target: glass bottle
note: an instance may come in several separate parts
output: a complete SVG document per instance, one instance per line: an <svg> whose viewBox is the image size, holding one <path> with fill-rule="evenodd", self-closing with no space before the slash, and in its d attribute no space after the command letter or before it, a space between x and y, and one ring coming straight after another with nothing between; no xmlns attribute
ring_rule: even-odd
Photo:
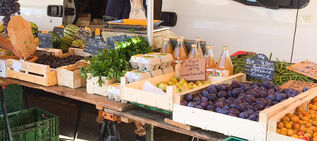
<svg viewBox="0 0 317 141"><path fill-rule="evenodd" d="M181 39L181 44L183 45L181 45L184 49L186 53L186 55L188 55L188 51L185 45L184 40L184 36L179 36L179 39Z"/></svg>
<svg viewBox="0 0 317 141"><path fill-rule="evenodd" d="M185 59L187 59L187 54L184 48L182 43L182 39L178 38L180 39L177 39L177 44L174 50L172 56L173 54L174 61L181 61Z"/></svg>
<svg viewBox="0 0 317 141"><path fill-rule="evenodd" d="M204 56L206 59L206 69L212 69L216 68L216 65L212 49L212 46L210 45L208 45L206 49L205 56Z"/></svg>
<svg viewBox="0 0 317 141"><path fill-rule="evenodd" d="M217 63L217 67L215 67L219 70L225 70L229 71L229 75L233 75L233 64L232 64L228 49L229 48L225 46L223 49L223 51Z"/></svg>
<svg viewBox="0 0 317 141"><path fill-rule="evenodd" d="M195 40L197 45L197 49L200 57L204 57L204 56L200 43L201 39L200 41L200 37L196 37Z"/></svg>
<svg viewBox="0 0 317 141"><path fill-rule="evenodd" d="M191 47L191 49L188 55L188 59L191 59L200 58L199 52L198 54L197 44L192 44Z"/></svg>
<svg viewBox="0 0 317 141"><path fill-rule="evenodd" d="M173 54L173 49L171 44L169 38L164 38L164 42L163 46L160 50L160 53L166 53Z"/></svg>

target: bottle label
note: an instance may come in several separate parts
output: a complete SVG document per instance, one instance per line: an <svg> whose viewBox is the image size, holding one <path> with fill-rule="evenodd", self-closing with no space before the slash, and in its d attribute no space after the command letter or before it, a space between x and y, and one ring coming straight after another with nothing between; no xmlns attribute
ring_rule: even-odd
<svg viewBox="0 0 317 141"><path fill-rule="evenodd" d="M206 69L206 75L208 79L208 80L212 82L213 81L220 80L224 78L229 76L229 71L227 70L209 69Z"/></svg>

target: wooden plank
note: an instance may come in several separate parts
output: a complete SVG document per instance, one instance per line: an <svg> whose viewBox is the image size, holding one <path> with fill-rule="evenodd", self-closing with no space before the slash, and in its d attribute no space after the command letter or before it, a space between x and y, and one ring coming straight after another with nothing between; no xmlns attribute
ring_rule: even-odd
<svg viewBox="0 0 317 141"><path fill-rule="evenodd" d="M316 80L317 80L317 64L308 60L304 61L303 61L299 63L295 64L291 66L288 66L287 69L291 70L300 74L307 76Z"/></svg>
<svg viewBox="0 0 317 141"><path fill-rule="evenodd" d="M317 84L315 83L306 82L302 81L290 80L292 81L289 81L281 86L281 89L290 88L292 88L301 92L302 92L303 88L307 87L308 88L312 88L317 87Z"/></svg>
<svg viewBox="0 0 317 141"><path fill-rule="evenodd" d="M7 78L0 78L0 83L3 82L7 82L25 86L28 87L41 90L52 93L62 96L72 99L99 106L104 108L111 109L115 111L123 111L128 110L135 107L135 106L130 104L126 104L107 99L106 97L95 95L90 95L86 93L86 89L84 88L73 89L65 87L59 86L47 87L27 82L24 81Z"/></svg>
<svg viewBox="0 0 317 141"><path fill-rule="evenodd" d="M194 129L195 129L197 128L188 125L179 123L172 120L168 118L165 118L164 121L166 123L180 128L190 131Z"/></svg>
<svg viewBox="0 0 317 141"><path fill-rule="evenodd" d="M200 129L194 129L190 131L165 123L164 119L169 117L169 115L167 115L152 111L141 108L136 108L123 112L117 112L112 110L106 109L104 110L105 112L115 114L120 116L121 117L126 117L132 120L145 123L151 125L171 131L195 137L203 140L214 141L223 141L223 140L228 137L222 134L210 131L208 131Z"/></svg>

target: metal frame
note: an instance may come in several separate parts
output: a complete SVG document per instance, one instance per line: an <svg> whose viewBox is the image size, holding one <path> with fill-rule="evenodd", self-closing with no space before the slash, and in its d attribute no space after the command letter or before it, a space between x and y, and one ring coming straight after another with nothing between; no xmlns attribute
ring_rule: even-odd
<svg viewBox="0 0 317 141"><path fill-rule="evenodd" d="M5 103L3 89L5 89L5 86L1 86L0 90L0 94L1 106L3 113L4 117L7 130L8 137L9 141L12 141L12 135L11 130L7 113L7 109Z"/></svg>
<svg viewBox="0 0 317 141"><path fill-rule="evenodd" d="M153 46L153 28L154 12L154 0L148 0L146 1L147 5L147 36L148 42L150 46Z"/></svg>

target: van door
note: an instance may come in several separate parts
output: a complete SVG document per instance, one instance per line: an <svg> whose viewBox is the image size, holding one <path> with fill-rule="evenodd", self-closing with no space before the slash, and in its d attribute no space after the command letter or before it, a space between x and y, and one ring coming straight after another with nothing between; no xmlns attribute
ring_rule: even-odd
<svg viewBox="0 0 317 141"><path fill-rule="evenodd" d="M186 3L182 0L163 0L163 11L177 12L178 18L177 25L171 29L175 32L189 39L194 39L194 37L199 36L209 44L213 45L216 57L219 57L223 46L229 46L229 51L232 53L239 50L254 51L263 53L267 55L271 53L273 54L273 59L277 58L281 60L285 60L289 61L291 57L292 51L293 38L294 34L297 9L274 9L266 8L260 5L250 6L234 0L186 0ZM254 4L257 0L243 0Z"/></svg>
<svg viewBox="0 0 317 141"><path fill-rule="evenodd" d="M296 62L303 61L307 59L311 60L312 61L317 62L317 1L315 0L311 0L311 1L308 6L304 8L299 10L298 18L297 22L297 28L295 41L293 59L292 57L292 62Z"/></svg>
<svg viewBox="0 0 317 141"><path fill-rule="evenodd" d="M75 20L76 16L75 4L73 1L75 0L23 0L19 0L20 5L20 11L22 16L27 20L33 22L38 25L40 31L41 30L53 30L54 26L63 25L71 23Z"/></svg>

